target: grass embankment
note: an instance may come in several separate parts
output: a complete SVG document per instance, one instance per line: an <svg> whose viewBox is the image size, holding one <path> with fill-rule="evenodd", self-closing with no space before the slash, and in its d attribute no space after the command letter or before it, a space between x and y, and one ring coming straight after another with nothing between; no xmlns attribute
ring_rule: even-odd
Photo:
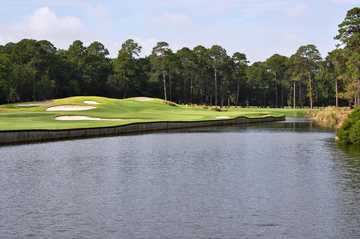
<svg viewBox="0 0 360 239"><path fill-rule="evenodd" d="M349 114L351 113L351 109L350 108L342 107L327 107L320 110L313 111L309 112L310 117L319 125L323 127L335 129L339 129L343 124L346 119L347 119Z"/></svg>
<svg viewBox="0 0 360 239"><path fill-rule="evenodd" d="M95 127L118 126L136 122L178 121L192 121L211 120L228 119L243 116L251 118L270 116L275 116L296 114L300 111L288 109L281 109L237 108L233 107L220 111L217 109L206 109L199 107L194 107L165 102L161 99L145 98L114 99L101 97L71 97L67 98L41 102L8 104L0 106L0 131L11 130L53 129L95 128ZM50 107L67 105L78 106L89 106L88 101L95 102L94 109L83 111L46 111ZM78 120L60 121L55 119L61 116L76 116L97 118L102 120Z"/></svg>

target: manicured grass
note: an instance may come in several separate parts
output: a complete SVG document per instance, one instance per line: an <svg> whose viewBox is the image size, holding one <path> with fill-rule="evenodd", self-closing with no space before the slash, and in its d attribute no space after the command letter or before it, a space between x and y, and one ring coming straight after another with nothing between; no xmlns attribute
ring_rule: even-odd
<svg viewBox="0 0 360 239"><path fill-rule="evenodd" d="M234 109L242 112L243 113L260 113L272 115L284 115L288 117L303 117L307 115L310 111L316 111L316 109L310 110L311 109L301 108L294 108L296 109L290 108L261 108L257 107L241 108L231 107L229 108Z"/></svg>
<svg viewBox="0 0 360 239"><path fill-rule="evenodd" d="M169 104L160 99L151 99L145 100L141 98L115 99L100 97L69 97L71 98L58 99L50 101L40 102L36 102L37 106L27 107L17 104L0 105L0 131L9 130L51 129L91 128L94 127L117 126L137 122L170 121L186 121L215 120L219 117L227 117L232 118L240 116L253 117L263 117L267 115L271 115L276 116L297 114L302 111L289 109L247 108L242 108L230 107L225 111L219 112L213 109L206 109L202 107L197 107L173 104ZM84 111L47 112L46 109L53 106L66 105L86 105L83 101L93 101L98 102L96 109ZM113 119L123 119L120 121L59 121L54 119L58 116L84 116Z"/></svg>

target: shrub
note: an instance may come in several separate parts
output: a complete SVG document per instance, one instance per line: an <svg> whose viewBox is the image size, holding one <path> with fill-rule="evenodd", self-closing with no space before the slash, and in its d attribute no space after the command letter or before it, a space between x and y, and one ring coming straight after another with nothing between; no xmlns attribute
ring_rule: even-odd
<svg viewBox="0 0 360 239"><path fill-rule="evenodd" d="M338 137L340 142L346 144L360 144L360 107L357 107L349 116L342 126L339 130L337 134Z"/></svg>
<svg viewBox="0 0 360 239"><path fill-rule="evenodd" d="M357 121L351 128L349 134L349 138L351 143L354 144L360 144L360 121Z"/></svg>

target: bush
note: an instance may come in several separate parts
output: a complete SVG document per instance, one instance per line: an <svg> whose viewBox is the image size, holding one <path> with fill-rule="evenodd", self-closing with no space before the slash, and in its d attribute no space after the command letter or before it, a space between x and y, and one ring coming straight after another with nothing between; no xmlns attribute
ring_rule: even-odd
<svg viewBox="0 0 360 239"><path fill-rule="evenodd" d="M349 116L342 126L339 130L337 134L338 137L340 142L346 144L360 144L360 107L357 107Z"/></svg>
<svg viewBox="0 0 360 239"><path fill-rule="evenodd" d="M349 138L351 143L354 144L360 144L360 121L357 121L351 128L349 134Z"/></svg>

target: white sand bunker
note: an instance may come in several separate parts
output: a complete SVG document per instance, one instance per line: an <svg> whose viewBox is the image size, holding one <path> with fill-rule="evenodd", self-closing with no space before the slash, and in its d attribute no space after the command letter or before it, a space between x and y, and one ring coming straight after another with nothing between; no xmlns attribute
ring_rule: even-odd
<svg viewBox="0 0 360 239"><path fill-rule="evenodd" d="M92 106L88 106L72 105L63 105L59 106L56 106L48 108L47 109L46 111L51 111L49 112L56 111L82 111L95 109L97 107Z"/></svg>
<svg viewBox="0 0 360 239"><path fill-rule="evenodd" d="M95 101L84 101L83 103L90 105L98 105L99 103Z"/></svg>
<svg viewBox="0 0 360 239"><path fill-rule="evenodd" d="M56 120L65 121L123 121L123 119L106 119L93 117L85 116L59 116L55 118Z"/></svg>
<svg viewBox="0 0 360 239"><path fill-rule="evenodd" d="M133 98L134 100L141 101L154 101L154 99L153 98L145 97L137 97Z"/></svg>
<svg viewBox="0 0 360 239"><path fill-rule="evenodd" d="M216 119L229 119L231 117L227 116L220 116L216 117Z"/></svg>
<svg viewBox="0 0 360 239"><path fill-rule="evenodd" d="M40 106L43 104L39 103L29 103L25 104L18 104L15 106L20 107L33 107Z"/></svg>

